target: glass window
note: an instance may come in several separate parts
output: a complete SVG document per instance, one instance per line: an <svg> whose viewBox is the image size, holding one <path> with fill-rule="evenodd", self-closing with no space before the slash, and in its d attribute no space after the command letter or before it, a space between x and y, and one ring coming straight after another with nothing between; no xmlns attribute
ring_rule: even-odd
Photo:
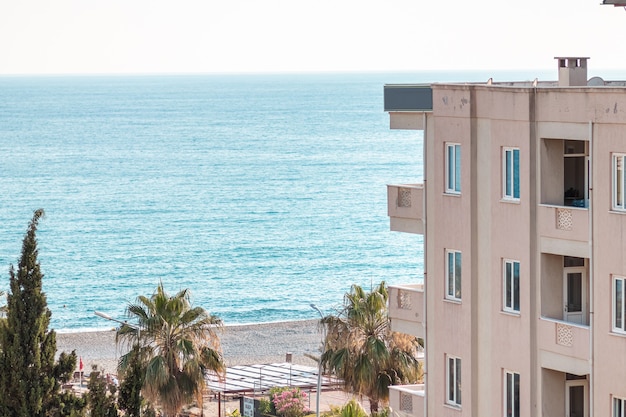
<svg viewBox="0 0 626 417"><path fill-rule="evenodd" d="M586 142L577 140L564 140L564 154L568 155L575 154L582 155L586 155Z"/></svg>
<svg viewBox="0 0 626 417"><path fill-rule="evenodd" d="M504 148L504 156L503 167L504 171L503 175L504 179L504 188L503 193L505 199L513 199L517 200L520 198L519 177L519 149L513 148Z"/></svg>
<svg viewBox="0 0 626 417"><path fill-rule="evenodd" d="M613 282L613 321L612 325L613 331L622 333L626 333L625 314L624 297L625 299L625 279L621 277L614 277Z"/></svg>
<svg viewBox="0 0 626 417"><path fill-rule="evenodd" d="M563 259L564 260L563 265L565 267L584 267L585 265L585 258L572 257L568 256L564 256Z"/></svg>
<svg viewBox="0 0 626 417"><path fill-rule="evenodd" d="M448 250L446 252L446 299L461 300L462 255L460 251Z"/></svg>
<svg viewBox="0 0 626 417"><path fill-rule="evenodd" d="M622 398L613 397L613 412L612 417L626 417L626 412L625 408L626 404L626 400Z"/></svg>
<svg viewBox="0 0 626 417"><path fill-rule="evenodd" d="M447 403L452 405L459 406L461 405L461 359L456 357L451 356L447 356L446 369L447 367L447 386L448 388Z"/></svg>
<svg viewBox="0 0 626 417"><path fill-rule="evenodd" d="M504 291L504 295L503 310L511 312L520 312L520 264L518 261L504 260L504 272L503 270L504 279L503 287Z"/></svg>
<svg viewBox="0 0 626 417"><path fill-rule="evenodd" d="M505 396L504 401L504 417L520 417L520 374L507 371L505 373L505 387L504 392Z"/></svg>
<svg viewBox="0 0 626 417"><path fill-rule="evenodd" d="M446 144L446 193L460 194L461 190L461 145L457 144Z"/></svg>
<svg viewBox="0 0 626 417"><path fill-rule="evenodd" d="M612 205L613 209L618 210L626 210L626 205L624 195L625 195L624 162L626 155L620 154L614 154L612 160L613 158L613 170Z"/></svg>

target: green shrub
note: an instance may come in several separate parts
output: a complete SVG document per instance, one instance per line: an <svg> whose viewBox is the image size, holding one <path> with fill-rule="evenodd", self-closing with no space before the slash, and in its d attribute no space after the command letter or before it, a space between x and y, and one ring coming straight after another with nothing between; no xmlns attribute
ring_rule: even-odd
<svg viewBox="0 0 626 417"><path fill-rule="evenodd" d="M259 405L258 409L261 414L266 415L270 415L272 412L272 404L270 400L266 398L261 398L259 401Z"/></svg>

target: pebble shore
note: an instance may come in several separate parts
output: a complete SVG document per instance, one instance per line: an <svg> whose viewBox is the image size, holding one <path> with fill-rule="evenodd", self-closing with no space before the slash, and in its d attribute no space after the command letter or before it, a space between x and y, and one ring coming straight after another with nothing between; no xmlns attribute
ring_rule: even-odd
<svg viewBox="0 0 626 417"><path fill-rule="evenodd" d="M288 352L293 363L311 366L316 366L316 361L305 355L319 356L321 343L321 332L319 327L319 320L304 320L244 325L225 325L220 332L220 339L226 366L278 363L286 362ZM75 349L77 355L82 359L85 373L89 373L94 365L100 372L115 374L117 362L120 356L127 352L128 347L123 344L115 344L115 328L108 331L65 333L57 333L57 352L70 352Z"/></svg>

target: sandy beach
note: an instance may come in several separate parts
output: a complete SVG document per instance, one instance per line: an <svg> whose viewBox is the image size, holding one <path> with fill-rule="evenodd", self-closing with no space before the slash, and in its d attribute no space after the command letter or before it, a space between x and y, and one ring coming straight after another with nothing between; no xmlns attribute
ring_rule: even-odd
<svg viewBox="0 0 626 417"><path fill-rule="evenodd" d="M305 355L319 356L319 350L321 343L321 334L318 326L319 320L306 320L246 325L225 325L220 336L226 366L280 363L285 362L289 352L293 363L308 366L317 366L317 362ZM78 356L82 358L85 373L90 373L93 364L103 373L116 374L116 365L118 357L126 352L127 346L115 346L115 329L107 331L68 333L57 334L57 353L75 350ZM222 417L233 410L239 408L239 399L235 397L223 398L219 402L213 396L205 397L204 414L196 407L187 409L195 415ZM320 410L328 410L332 406L344 405L352 396L339 390L323 391L320 400ZM317 393L309 392L309 406L312 410L315 405ZM361 401L362 405L367 409L367 401Z"/></svg>
<svg viewBox="0 0 626 417"><path fill-rule="evenodd" d="M225 325L220 333L220 337L225 361L228 366L285 362L287 353L291 353L293 363L312 366L316 365L315 361L304 354L318 356L321 340L321 334L318 326L319 320L304 320L283 322L243 325ZM57 353L74 351L83 361L85 374L89 372L94 364L101 372L116 374L117 359L129 349L124 345L115 345L115 328L109 331L64 333L57 334Z"/></svg>

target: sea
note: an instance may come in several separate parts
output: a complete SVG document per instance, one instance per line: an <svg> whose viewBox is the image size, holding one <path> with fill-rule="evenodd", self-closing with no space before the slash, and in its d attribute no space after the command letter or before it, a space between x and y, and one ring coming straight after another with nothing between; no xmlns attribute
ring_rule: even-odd
<svg viewBox="0 0 626 417"><path fill-rule="evenodd" d="M45 209L37 234L44 289L52 315L50 327L64 333L113 328L118 325L93 314L98 310L118 320L126 320L126 307L141 295L150 296L161 282L170 295L188 288L192 304L220 317L228 325L320 318L312 303L325 314L337 312L353 283L369 289L383 281L389 284L421 282L423 275L423 237L389 231L386 185L421 182L423 141L421 131L389 130L389 117L383 110L383 85L389 83L487 80L491 74L460 72L406 72L392 73L243 74L52 76L2 76L0 85L0 291L9 291L9 268L19 262L22 240L35 209ZM519 74L522 80L533 79L532 74Z"/></svg>

